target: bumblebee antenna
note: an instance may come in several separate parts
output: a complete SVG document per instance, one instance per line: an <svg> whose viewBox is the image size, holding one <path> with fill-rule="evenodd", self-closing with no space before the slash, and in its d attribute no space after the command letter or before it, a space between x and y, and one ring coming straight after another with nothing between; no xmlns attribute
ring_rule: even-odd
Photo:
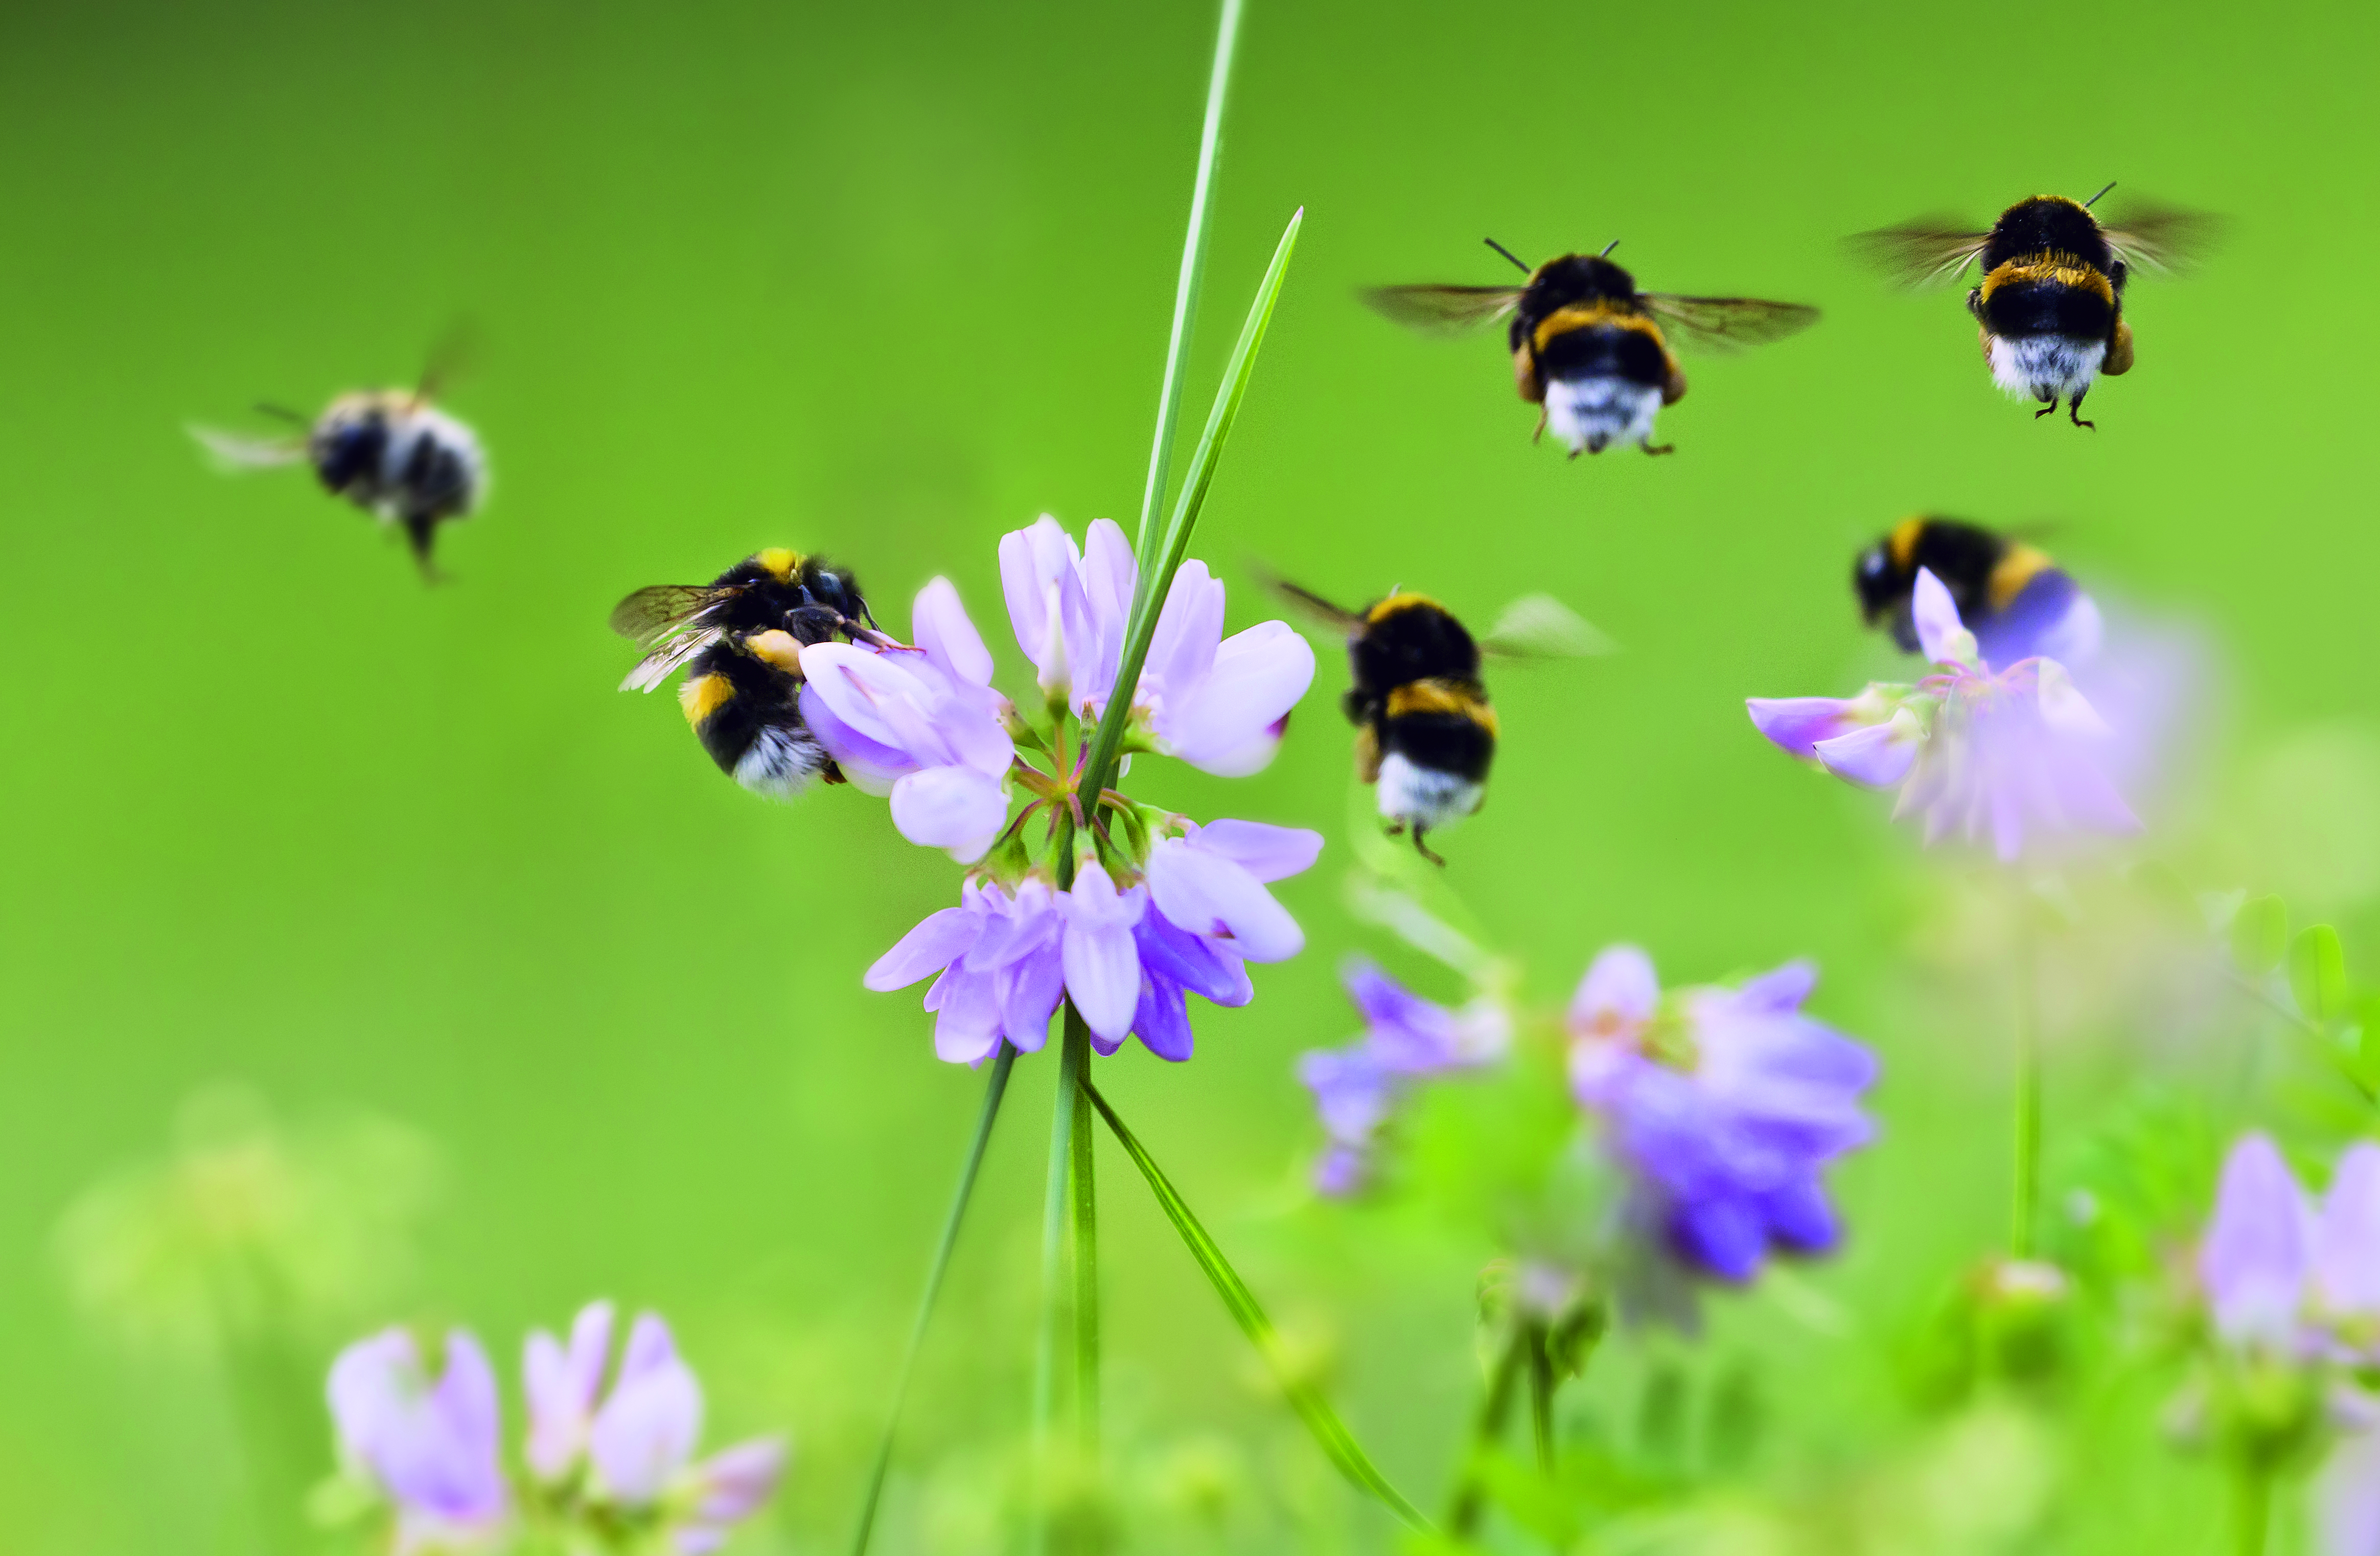
<svg viewBox="0 0 2380 1556"><path fill-rule="evenodd" d="M2082 202L2083 208L2087 210L2099 199L2115 187L2115 181L2111 181L2088 200Z"/></svg>
<svg viewBox="0 0 2380 1556"><path fill-rule="evenodd" d="M285 407L268 402L260 402L252 407L260 413L302 427L310 426L310 419Z"/></svg>
<svg viewBox="0 0 2380 1556"><path fill-rule="evenodd" d="M1620 239L1615 238L1598 252L1598 258L1606 257L1616 249Z"/></svg>
<svg viewBox="0 0 2380 1556"><path fill-rule="evenodd" d="M1510 261L1524 274L1533 274L1531 267L1491 237L1482 239L1487 246Z"/></svg>

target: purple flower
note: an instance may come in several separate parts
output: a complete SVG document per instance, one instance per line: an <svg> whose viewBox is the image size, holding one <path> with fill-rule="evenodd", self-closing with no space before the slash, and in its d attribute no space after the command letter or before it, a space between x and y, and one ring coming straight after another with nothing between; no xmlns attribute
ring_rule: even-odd
<svg viewBox="0 0 2380 1556"><path fill-rule="evenodd" d="M1922 649L1937 671L1914 687L1874 685L1856 699L1750 699L1746 707L1756 728L1779 748L1862 786L1898 789L1895 816L1921 818L1928 845L1953 833L1973 844L1987 836L1999 858L2011 861L2034 839L2082 833L2123 833L2138 830L2139 821L2106 773L2121 754L2111 733L2058 661L2035 655L1995 673L1961 621L1949 591L1929 570L1921 570L1912 595L1912 617Z"/></svg>
<svg viewBox="0 0 2380 1556"><path fill-rule="evenodd" d="M632 1326L607 1396L601 1393L614 1315L609 1303L595 1303L577 1315L567 1347L544 1331L532 1332L526 1348L524 1373L530 1419L527 1454L532 1473L548 1484L566 1483L584 1465L589 1494L596 1502L628 1509L659 1508L679 1551L706 1552L722 1543L730 1526L748 1516L766 1501L783 1473L787 1451L780 1439L760 1439L730 1447L698 1464L693 1457L700 1438L704 1403L699 1382L679 1355L666 1324L656 1314L640 1314Z"/></svg>
<svg viewBox="0 0 2380 1556"><path fill-rule="evenodd" d="M2226 1159L2214 1211L2199 1250L2198 1270L2216 1334L2231 1346L2299 1358L2380 1361L2380 1144L2359 1142L2340 1157L2328 1194L2318 1206L2311 1200L2270 1138L2257 1132L2239 1139Z"/></svg>
<svg viewBox="0 0 2380 1556"><path fill-rule="evenodd" d="M894 825L913 843L943 848L962 863L978 859L1007 823L1007 780L1015 748L1002 723L1003 700L991 689L992 660L948 579L936 578L920 590L912 611L917 648L884 648L829 641L803 648L801 707L804 721L855 785L870 794L889 794Z"/></svg>
<svg viewBox="0 0 2380 1556"><path fill-rule="evenodd" d="M2321 1556L2380 1556L2380 1404L2360 1394L2352 1397L2361 1407L2359 1428L2332 1449L2314 1485L2316 1547Z"/></svg>
<svg viewBox="0 0 2380 1556"><path fill-rule="evenodd" d="M344 1460L370 1478L397 1509L396 1550L403 1553L437 1546L458 1547L492 1539L509 1516L506 1486L498 1464L500 1424L496 1382L485 1354L474 1337L459 1328L446 1336L444 1374L432 1384L411 1333L392 1328L346 1347L333 1363L326 1392Z"/></svg>
<svg viewBox="0 0 2380 1556"><path fill-rule="evenodd" d="M1242 776L1262 769L1276 749L1289 712L1311 684L1315 662L1310 645L1283 621L1270 621L1224 638L1225 588L1194 559L1180 566L1166 595L1133 700L1135 717L1157 749L1219 775ZM1081 548L1046 514L1034 526L1003 536L1000 550L1003 589L1019 647L1037 666L1042 685L1093 719L1104 711L1120 664L1123 634L1139 574L1122 530L1109 519L1094 521Z"/></svg>
<svg viewBox="0 0 2380 1556"><path fill-rule="evenodd" d="M1318 833L1226 820L1156 841L1144 881L1120 887L1098 861L1084 863L1070 892L1059 894L1037 876L1010 890L985 881L965 885L960 906L929 915L868 971L866 987L886 992L938 972L925 1006L937 1013L936 1052L948 1062L977 1064L994 1053L1002 1039L1023 1052L1038 1051L1062 995L1073 999L1102 1055L1114 1052L1127 1036L1138 1034L1151 1052L1170 1060L1186 1060L1192 1050L1185 995L1195 992L1218 1004L1245 1005L1254 993L1242 964L1282 960L1303 948L1303 934L1264 885L1307 868L1319 852Z"/></svg>
<svg viewBox="0 0 2380 1556"><path fill-rule="evenodd" d="M1861 1045L1801 1012L1816 977L1808 963L1791 963L1737 988L1685 990L1665 1012L1652 964L1641 950L1624 945L1607 948L1588 969L1570 1007L1573 1094L1604 1120L1609 1151L1631 1176L1633 1214L1680 1259L1724 1281L1748 1282L1772 1250L1820 1254L1837 1244L1840 1228L1825 1191L1824 1168L1836 1158L1868 1142L1874 1131L1858 1100L1875 1079L1875 1060Z"/></svg>
<svg viewBox="0 0 2380 1556"><path fill-rule="evenodd" d="M1493 1062L1509 1047L1512 1021L1500 1004L1486 997L1457 1012L1407 991L1376 965L1359 958L1351 962L1342 975L1345 990L1365 1021L1364 1030L1348 1048L1308 1052L1298 1061L1297 1077L1312 1093L1329 1143L1315 1170L1315 1185L1323 1195L1343 1196L1358 1190L1368 1178L1375 1137L1402 1092L1416 1079Z"/></svg>

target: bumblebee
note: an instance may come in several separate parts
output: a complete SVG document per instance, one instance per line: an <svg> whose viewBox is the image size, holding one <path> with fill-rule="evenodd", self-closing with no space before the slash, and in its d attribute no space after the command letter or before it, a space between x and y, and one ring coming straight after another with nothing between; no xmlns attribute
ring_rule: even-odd
<svg viewBox="0 0 2380 1556"><path fill-rule="evenodd" d="M1652 455L1673 451L1652 442L1657 412L1684 396L1688 385L1664 326L1682 343L1723 351L1781 338L1815 322L1819 310L1808 306L1731 298L1696 298L1639 292L1630 273L1608 260L1616 241L1597 254L1565 254L1533 269L1489 238L1487 244L1527 274L1523 286L1412 286L1376 288L1361 295L1374 309L1394 321L1425 329L1451 331L1509 318L1508 343L1519 397L1540 407L1537 437L1549 426L1575 456L1632 442Z"/></svg>
<svg viewBox="0 0 2380 1556"><path fill-rule="evenodd" d="M2051 194L2028 198L2006 209L1988 231L1967 230L1957 221L1925 220L1862 235L1854 239L1877 262L1912 286L1957 279L1975 264L1983 276L1967 297L1984 358L1999 387L2012 397L2041 402L2035 419L2054 414L2063 397L2072 424L2088 428L2078 408L2098 377L2125 374L2134 364L2133 333L2121 309L2127 284L2137 269L2173 270L2212 234L2213 218L2180 210L2140 208L2116 225L2102 225L2091 208L2115 186L2111 183L2085 201Z"/></svg>
<svg viewBox="0 0 2380 1556"><path fill-rule="evenodd" d="M434 370L414 390L369 390L340 395L313 420L270 405L258 407L303 430L282 438L256 437L193 426L192 435L226 467L241 469L309 463L326 490L386 523L399 525L425 577L438 577L431 553L438 526L469 517L482 504L488 486L487 462L474 431L431 404L431 388L439 375Z"/></svg>
<svg viewBox="0 0 2380 1556"><path fill-rule="evenodd" d="M684 666L679 702L693 731L719 768L752 792L789 801L816 780L841 784L843 775L802 719L800 648L835 638L882 643L856 580L848 572L783 548L759 551L706 585L658 585L633 592L612 612L611 627L646 651L619 689L650 692Z"/></svg>
<svg viewBox="0 0 2380 1556"><path fill-rule="evenodd" d="M1611 647L1593 627L1549 596L1529 595L1509 605L1485 639L1478 639L1451 613L1429 597L1395 590L1360 611L1348 611L1304 587L1275 578L1276 589L1346 635L1351 683L1341 706L1356 729L1355 767L1360 780L1376 787L1378 808L1392 835L1410 833L1416 850L1434 863L1445 862L1426 845L1427 834L1451 826L1480 808L1500 728L1480 675L1483 654L1518 658L1584 657Z"/></svg>
<svg viewBox="0 0 2380 1556"><path fill-rule="evenodd" d="M1904 651L1919 651L1920 645L1912 617L1912 597L1919 570L1930 570L1945 585L1985 661L2002 666L2037 654L2077 665L2095 654L2103 629L2097 606L2088 594L2044 552L2028 543L1961 520L1923 516L1907 518L1856 556L1852 584L1867 626L1884 625Z"/></svg>

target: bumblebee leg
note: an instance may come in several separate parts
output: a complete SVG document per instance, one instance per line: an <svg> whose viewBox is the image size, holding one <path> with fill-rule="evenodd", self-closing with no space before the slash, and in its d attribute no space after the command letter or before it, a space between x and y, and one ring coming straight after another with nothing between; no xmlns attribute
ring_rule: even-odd
<svg viewBox="0 0 2380 1556"><path fill-rule="evenodd" d="M2040 419L2052 414L2058 408L2058 397L2054 395L2044 396L2046 402L2041 408L2034 412L2035 419Z"/></svg>
<svg viewBox="0 0 2380 1556"><path fill-rule="evenodd" d="M1541 442L1542 436L1547 428L1548 418L1548 413L1541 406L1540 416L1532 435L1533 445Z"/></svg>
<svg viewBox="0 0 2380 1556"><path fill-rule="evenodd" d="M1649 456L1658 456L1673 454L1675 450L1674 444L1654 445L1648 439L1639 443L1643 452Z"/></svg>
<svg viewBox="0 0 2380 1556"><path fill-rule="evenodd" d="M2079 408L2084 395L2088 392L2087 387L2082 392L2070 396L2068 407L2070 421L2077 427L2095 430L2095 423L2079 417Z"/></svg>
<svg viewBox="0 0 2380 1556"><path fill-rule="evenodd" d="M1417 853L1430 863L1443 869L1446 862L1439 854L1427 847L1424 840L1427 828L1417 825L1412 829L1413 843Z"/></svg>
<svg viewBox="0 0 2380 1556"><path fill-rule="evenodd" d="M443 582L445 576L435 565L432 559L432 544L437 519L434 516L422 513L407 513L403 517L402 523L408 545L426 582Z"/></svg>

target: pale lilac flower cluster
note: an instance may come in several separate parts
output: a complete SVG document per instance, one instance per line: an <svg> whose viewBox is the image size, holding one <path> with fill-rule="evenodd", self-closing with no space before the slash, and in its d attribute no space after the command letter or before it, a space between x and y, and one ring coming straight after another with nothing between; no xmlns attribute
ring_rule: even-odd
<svg viewBox="0 0 2380 1556"><path fill-rule="evenodd" d="M1898 791L1895 817L1920 819L1928 845L1953 835L1972 844L1987 839L2001 860L2014 860L2028 844L2082 833L2117 834L2138 830L2138 820L2107 774L2121 759L2120 745L2058 661L2035 655L1997 671L1983 658L1947 590L1930 570L1920 570L1911 605L1921 649L1937 672L1913 687L1874 683L1856 698L1750 699L1746 704L1755 726L1779 748L1856 784Z"/></svg>
<svg viewBox="0 0 2380 1556"><path fill-rule="evenodd" d="M1364 1020L1364 1031L1346 1048L1308 1052L1298 1060L1297 1077L1312 1093L1329 1143L1314 1172L1318 1191L1335 1197L1356 1193L1372 1174L1375 1137L1402 1093L1416 1080L1489 1064L1506 1052L1512 1027L1504 1006L1486 996L1457 1011L1408 991L1376 965L1358 958L1342 975L1346 992Z"/></svg>
<svg viewBox="0 0 2380 1556"><path fill-rule="evenodd" d="M2380 1145L2360 1142L2340 1156L2328 1194L2318 1204L2310 1198L2269 1137L2251 1133L2234 1145L2225 1162L2214 1213L2200 1247L2197 1268L2216 1333L2229 1346L2286 1358L2380 1365Z"/></svg>
<svg viewBox="0 0 2380 1556"><path fill-rule="evenodd" d="M1686 1265L1730 1282L1750 1281L1771 1251L1819 1254L1837 1245L1840 1230L1823 1175L1833 1160L1869 1142L1875 1131L1859 1100L1876 1078L1876 1062L1864 1047L1801 1011L1816 978L1808 963L1793 962L1733 989L1704 988L1682 991L1665 1007L1652 962L1636 947L1621 945L1604 950L1589 967L1570 1006L1571 1076L1574 1095L1604 1122L1608 1149L1631 1179L1631 1219Z"/></svg>
<svg viewBox="0 0 2380 1556"><path fill-rule="evenodd" d="M980 865L954 906L929 916L868 971L867 986L882 992L936 976L926 998L941 1058L974 1064L1009 1046L1038 1051L1061 1000L1071 1000L1104 1054L1133 1035L1164 1059L1185 1060L1193 1050L1186 995L1234 1006L1253 997L1245 963L1281 961L1303 949L1303 933L1266 887L1313 864L1319 834L1232 820L1204 824L1110 794L1118 823L1111 835L1087 829L1099 797L1076 794L1085 751L1058 728L1040 735L992 689L993 660L949 583L935 579L916 602L916 649L828 643L803 650L805 720L854 783L892 796L893 821L905 836L976 864L1005 840L1021 843ZM1315 660L1304 638L1277 620L1223 638L1224 590L1198 562L1184 562L1169 590L1133 701L1127 748L1170 754L1220 775L1252 773L1270 760L1290 710L1311 683ZM1013 628L1053 713L1095 720L1111 699L1138 571L1120 529L1099 519L1082 548L1049 517L1002 540L1001 573ZM1038 810L1066 808L1081 852L1069 891L1056 890L1054 860L1027 858L1020 832ZM1037 796L1013 823L1008 813L1012 784ZM1033 766L1018 751L1018 741L1051 759L1049 769Z"/></svg>
<svg viewBox="0 0 2380 1556"><path fill-rule="evenodd" d="M615 1321L611 1304L596 1302L577 1314L566 1344L540 1330L527 1341L522 1376L529 1420L523 1453L528 1478L516 1493L501 1465L501 1425L494 1373L476 1338L458 1329L445 1340L444 1373L432 1381L411 1333L395 1328L349 1345L334 1361L327 1392L344 1463L392 1505L398 1553L496 1548L527 1519L572 1526L649 1529L684 1556L711 1551L773 1494L787 1453L781 1439L755 1439L696 1462L704 1408L701 1389L662 1319L648 1312L634 1321L607 1392L604 1384Z"/></svg>

